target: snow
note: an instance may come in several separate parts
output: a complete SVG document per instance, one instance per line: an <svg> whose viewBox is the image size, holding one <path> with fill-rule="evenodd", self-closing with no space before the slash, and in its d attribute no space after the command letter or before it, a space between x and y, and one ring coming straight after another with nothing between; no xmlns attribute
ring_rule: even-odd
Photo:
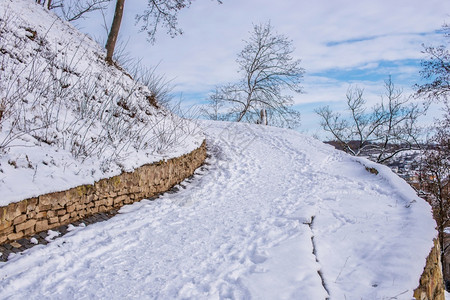
<svg viewBox="0 0 450 300"><path fill-rule="evenodd" d="M155 201L145 200L124 207L110 220L90 225L70 226L67 234L61 237L59 232L49 230L48 245L38 245L20 254L11 254L9 262L0 263L0 299L142 298L173 299L382 299L411 299L436 236L435 224L428 204L417 196L411 187L387 168L364 159L351 157L298 132L264 126L219 122L202 122L202 131L195 124L145 102L150 90L133 80L124 72L103 62L104 53L100 46L30 0L0 0L0 108L4 99L16 99L6 105L6 112L0 124L0 206L37 195L66 189L132 170L144 164L181 155L198 147L206 135L209 155L205 167L197 171L194 177L182 183L178 193L166 193ZM76 155L82 142L94 149L90 155ZM102 117L112 111L124 117L116 121ZM110 142L105 132L114 134L121 129L127 139L115 134ZM6 146L11 133L19 135ZM366 168L376 168L379 174L369 173ZM88 116L79 120L79 112Z"/></svg>
<svg viewBox="0 0 450 300"><path fill-rule="evenodd" d="M104 60L105 52L96 42L30 0L0 0L0 109L6 109L0 122L0 206L50 192L62 191L83 184L92 184L96 181L117 175L124 171L130 171L145 164L180 156L199 147L205 137L193 122L180 118L165 109L152 106L147 99L152 93L147 87L132 80L126 72L106 64Z"/></svg>
<svg viewBox="0 0 450 300"><path fill-rule="evenodd" d="M44 239L48 242L50 242L55 238L60 235L60 232L51 230L48 230L48 236Z"/></svg>
<svg viewBox="0 0 450 300"><path fill-rule="evenodd" d="M115 299L133 298L151 299L326 299L412 299L436 233L430 206L416 195L409 185L385 167L348 155L318 141L294 131L263 126L220 122L203 122L210 155L205 166L176 193L167 193L153 201L145 200L124 207L110 220L75 229L45 246L39 245L20 254L12 254L8 262L0 263L0 298L55 299L92 298ZM368 172L365 167L374 167L380 172L376 175Z"/></svg>

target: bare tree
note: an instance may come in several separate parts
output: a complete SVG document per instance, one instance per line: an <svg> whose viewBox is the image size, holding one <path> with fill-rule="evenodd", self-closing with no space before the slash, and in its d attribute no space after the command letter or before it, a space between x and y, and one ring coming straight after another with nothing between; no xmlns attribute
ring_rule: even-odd
<svg viewBox="0 0 450 300"><path fill-rule="evenodd" d="M66 21L74 21L84 17L86 13L98 10L105 9L107 5L111 0L36 0L36 3L40 4L50 10L55 10L56 13Z"/></svg>
<svg viewBox="0 0 450 300"><path fill-rule="evenodd" d="M215 93L210 95L209 98L209 102L200 109L200 113L205 117L208 119L218 121L228 121L230 120L230 116L226 114L223 113L224 108L224 104L221 100L221 96L217 90L216 91Z"/></svg>
<svg viewBox="0 0 450 300"><path fill-rule="evenodd" d="M417 119L424 112L420 108L419 104L410 102L411 97L403 97L402 90L396 89L390 77L385 82L385 92L380 103L377 104L368 111L363 89L357 87L349 88L346 97L349 117L347 118L338 113L334 112L327 106L317 109L316 113L322 118L321 125L324 130L330 133L333 137L344 150L349 153L356 156L371 153L376 153L373 159L380 163L384 163L399 153L408 150L420 148L417 138L420 134L420 129L417 124Z"/></svg>
<svg viewBox="0 0 450 300"><path fill-rule="evenodd" d="M300 60L295 60L292 55L294 51L291 41L285 36L274 33L270 22L262 25L255 25L249 39L244 48L238 55L237 61L242 77L239 82L217 87L215 92L210 97L211 102L221 103L224 108L222 115L239 122L244 121L283 126L295 126L299 120L299 113L292 109L293 101L293 96L282 94L286 89L298 93L302 91L300 82L305 70L300 67Z"/></svg>
<svg viewBox="0 0 450 300"><path fill-rule="evenodd" d="M432 101L441 101L448 104L448 98L450 95L450 53L448 49L445 45L442 45L437 47L429 46L424 46L424 53L428 55L428 58L422 62L421 77L430 82L420 85L416 85L417 93L418 96L425 97ZM444 25L443 30L446 37L450 39L450 25Z"/></svg>
<svg viewBox="0 0 450 300"><path fill-rule="evenodd" d="M429 104L432 102L437 102L443 104L445 114L443 121L436 120L435 133L433 137L428 141L427 146L423 153L423 158L421 162L421 170L419 175L420 191L425 193L422 196L430 203L433 208L434 217L438 225L439 239L441 246L441 257L444 277L447 291L449 287L449 271L446 258L446 254L450 249L450 244L446 244L444 237L445 236L444 229L450 226L450 207L449 192L450 170L450 104L449 100L450 92L450 53L447 44L436 47L423 45L424 49L423 53L427 55L426 59L422 61L422 69L420 73L426 83L420 85L416 83L416 96L427 99ZM445 37L450 38L450 25L443 25L443 30Z"/></svg>

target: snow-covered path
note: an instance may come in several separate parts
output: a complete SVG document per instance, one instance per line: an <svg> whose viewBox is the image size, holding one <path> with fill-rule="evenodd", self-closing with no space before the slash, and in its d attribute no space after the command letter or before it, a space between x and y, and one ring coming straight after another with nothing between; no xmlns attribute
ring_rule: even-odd
<svg viewBox="0 0 450 300"><path fill-rule="evenodd" d="M127 299L325 299L411 299L413 290L417 285L435 234L429 206L415 195L408 185L382 166L377 166L378 176L367 172L364 165L373 166L369 161L354 159L297 132L268 127L205 122L210 154L207 167L192 178L185 188L174 194L166 194L155 201L145 200L123 208L118 215L107 221L76 229L46 246L37 246L0 264L0 298L5 299L76 299Z"/></svg>

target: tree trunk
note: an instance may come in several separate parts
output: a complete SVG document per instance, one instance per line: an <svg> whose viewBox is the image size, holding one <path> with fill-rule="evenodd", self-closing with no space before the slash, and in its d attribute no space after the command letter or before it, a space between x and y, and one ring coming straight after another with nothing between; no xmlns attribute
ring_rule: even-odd
<svg viewBox="0 0 450 300"><path fill-rule="evenodd" d="M105 47L107 51L106 61L110 64L112 64L112 58L117 40L123 14L124 4L125 0L117 0L116 5L114 17L108 37L107 42Z"/></svg>
<svg viewBox="0 0 450 300"><path fill-rule="evenodd" d="M266 108L265 110L264 108L260 110L260 124L264 125L268 125L267 114Z"/></svg>

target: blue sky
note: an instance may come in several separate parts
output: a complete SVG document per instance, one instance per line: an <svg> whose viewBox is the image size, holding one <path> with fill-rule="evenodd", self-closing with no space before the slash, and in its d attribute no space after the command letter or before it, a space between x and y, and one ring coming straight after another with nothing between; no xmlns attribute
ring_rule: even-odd
<svg viewBox="0 0 450 300"><path fill-rule="evenodd" d="M413 84L419 82L420 61L424 57L422 44L439 45L446 42L439 31L444 22L450 23L450 1L436 0L370 0L319 0L315 1L297 0L223 0L223 5L211 0L198 0L193 2L191 7L181 12L179 16L179 23L185 34L171 39L162 27L154 45L149 44L144 33L138 33L139 26L135 26L134 15L145 7L145 1L130 1L125 2L125 14L120 37L130 55L141 59L142 63L150 67L158 65L158 71L164 74L175 83L176 100L182 98L186 105L203 103L214 86L236 81L239 76L237 72L236 56L243 47L253 25L270 21L277 32L289 36L296 49L294 56L302 60L302 66L306 71L303 81L304 93L295 96L295 107L302 112L302 125L300 130L311 134L320 133L319 120L313 109L327 104L337 109L342 109L346 91L351 84L363 87L369 104L379 100L383 90L383 80L390 75L397 86L403 89L405 95L411 93ZM77 25L84 31L91 33L99 41L106 40L102 17L97 14ZM115 7L111 5L106 18L108 27ZM427 120L432 120L433 112L428 115Z"/></svg>

